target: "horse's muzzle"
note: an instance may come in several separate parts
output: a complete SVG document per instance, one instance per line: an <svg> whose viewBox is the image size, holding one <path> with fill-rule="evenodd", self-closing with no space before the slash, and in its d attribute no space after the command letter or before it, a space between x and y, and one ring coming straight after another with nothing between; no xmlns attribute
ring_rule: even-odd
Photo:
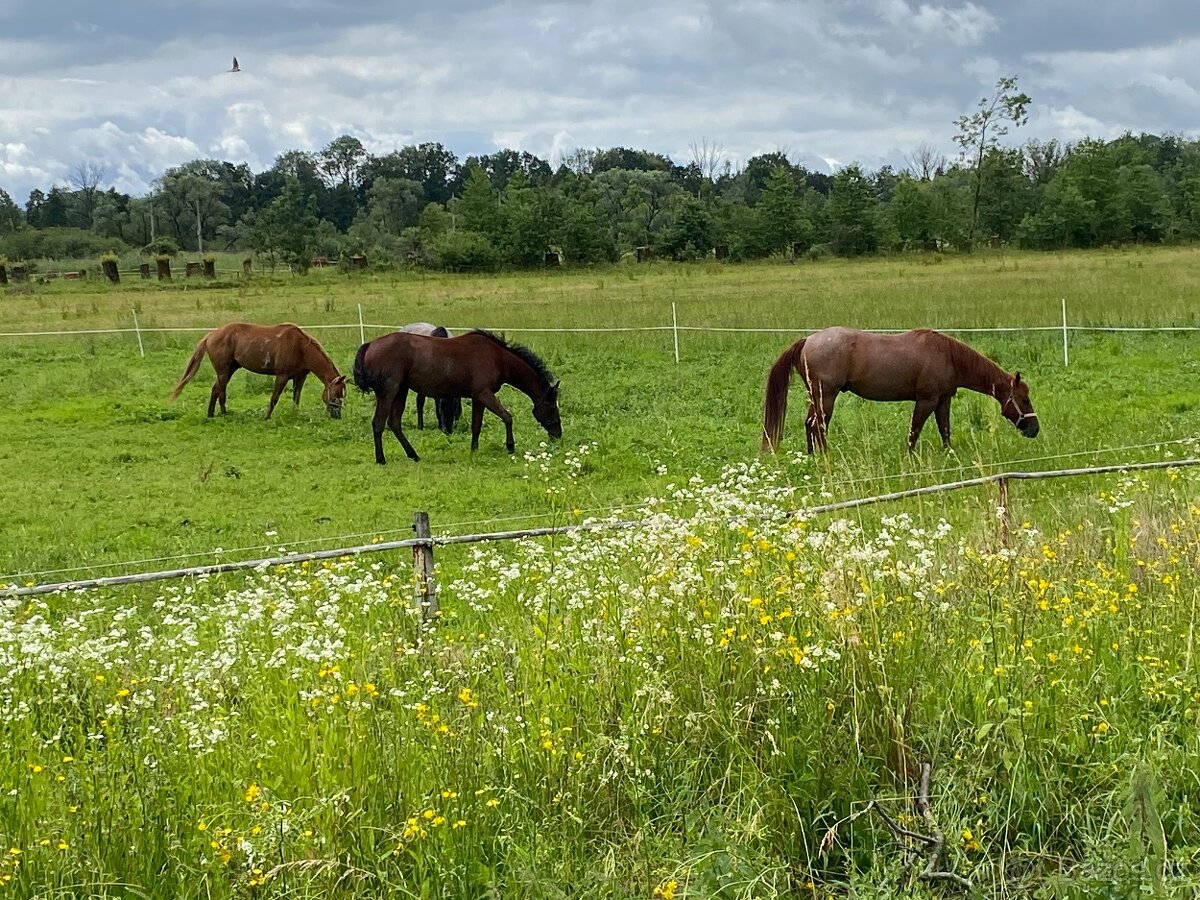
<svg viewBox="0 0 1200 900"><path fill-rule="evenodd" d="M341 418L341 407L330 406L328 409L329 414L331 418L336 420Z"/></svg>
<svg viewBox="0 0 1200 900"><path fill-rule="evenodd" d="M1040 426L1036 417L1028 417L1018 425L1019 431L1026 437L1031 439L1036 437L1040 430Z"/></svg>

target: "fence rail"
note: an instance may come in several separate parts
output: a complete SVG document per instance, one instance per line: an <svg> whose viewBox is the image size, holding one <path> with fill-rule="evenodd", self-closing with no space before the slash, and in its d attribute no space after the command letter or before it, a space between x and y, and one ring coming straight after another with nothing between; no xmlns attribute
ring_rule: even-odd
<svg viewBox="0 0 1200 900"><path fill-rule="evenodd" d="M0 597L29 597L69 591L78 591L188 577L201 577L245 570L259 569L404 549L427 550L416 576L418 596L423 607L428 607L435 592L431 584L431 554L435 547L562 535L584 532L637 529L649 523L645 520L587 522L571 525L445 536L430 535L349 547L174 569L25 586L0 587ZM793 515L806 517L920 496L945 493L994 483L1000 486L1003 532L1008 530L1008 495L1010 482L1039 480L1200 466L1200 456L1186 459L1040 471L1012 471L797 509ZM418 513L414 521L414 530L418 529L422 516L427 525L427 513Z"/></svg>

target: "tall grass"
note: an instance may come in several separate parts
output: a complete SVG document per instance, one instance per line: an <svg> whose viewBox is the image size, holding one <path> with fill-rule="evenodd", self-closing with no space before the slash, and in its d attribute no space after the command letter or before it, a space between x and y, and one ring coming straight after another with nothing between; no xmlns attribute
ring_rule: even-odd
<svg viewBox="0 0 1200 900"><path fill-rule="evenodd" d="M994 521L954 503L946 513L886 512L839 520L796 520L782 511L809 497L757 462L646 502L647 529L469 550L443 571L443 620L423 631L412 611L410 581L383 561L331 563L168 587L5 602L0 640L0 710L7 746L0 758L0 883L14 895L160 896L663 897L888 896L908 875L903 850L876 819L856 818L822 851L822 836L874 799L912 830L916 769L934 764L933 814L949 839L946 865L988 896L1121 896L1196 888L1200 828L1192 801L1200 688L1192 656L1200 535L1195 479L1183 471L1093 484L1078 508L1022 522L1008 549L999 545ZM552 476L552 503L569 519L589 476L585 463L535 459L528 466Z"/></svg>

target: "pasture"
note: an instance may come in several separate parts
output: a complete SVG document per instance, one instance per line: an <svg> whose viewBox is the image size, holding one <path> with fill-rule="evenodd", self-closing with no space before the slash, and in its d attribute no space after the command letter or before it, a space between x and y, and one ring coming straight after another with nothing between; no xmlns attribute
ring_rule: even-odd
<svg viewBox="0 0 1200 900"><path fill-rule="evenodd" d="M901 848L875 816L847 820L822 854L822 836L876 797L910 829L919 762L934 762L933 810L947 838L946 865L988 896L1076 896L1087 890L1181 890L1199 883L1200 828L1189 774L1200 688L1192 656L1200 534L1195 475L1186 470L1018 486L1011 501L1018 528L1008 549L998 547L994 493L967 492L800 523L779 510L981 473L1192 456L1200 429L1200 354L1197 333L1072 333L1067 368L1058 331L963 335L969 343L1027 381L1043 430L1030 442L1001 418L995 401L963 391L953 403L954 455L945 455L931 425L911 458L903 451L911 406L840 399L825 459L804 456L803 388L794 386L782 453L759 459L763 381L773 359L805 330L838 323L867 328L1057 326L1064 297L1074 325L1200 325L1200 252L1185 249L732 267L659 265L507 276L337 275L200 286L49 284L3 294L4 332L131 328L211 327L233 319L318 325L416 322L501 328L535 350L562 381L563 441L547 445L524 397L506 388L518 453L504 453L502 425L490 416L474 456L463 422L451 437L404 417L421 462L410 463L389 435L388 466L373 463L369 399L350 392L341 421L328 418L312 378L299 411L285 398L265 422L271 379L238 372L229 386L229 416L208 420L209 363L173 405L164 402L202 332L143 332L144 357L133 334L0 338L0 582L47 581L407 536L413 510L429 510L436 534L653 514L647 530L439 552L444 620L425 635L412 614L407 561L383 557L134 589L4 602L0 644L0 708L8 751L0 757L0 888L16 895L703 897L889 896L905 873ZM674 301L681 326L797 329L790 334L681 331L677 364L670 332L542 333L520 329L666 326ZM345 374L359 339L357 327L313 331Z"/></svg>

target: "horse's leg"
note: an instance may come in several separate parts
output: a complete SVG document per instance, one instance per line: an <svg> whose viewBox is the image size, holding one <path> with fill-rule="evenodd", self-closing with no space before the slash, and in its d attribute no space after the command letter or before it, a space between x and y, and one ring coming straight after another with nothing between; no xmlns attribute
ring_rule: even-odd
<svg viewBox="0 0 1200 900"><path fill-rule="evenodd" d="M419 460L419 456L403 432L402 425L402 417L406 403L408 390L405 386L399 392L392 404L388 419L388 425L401 444L409 458L415 462Z"/></svg>
<svg viewBox="0 0 1200 900"><path fill-rule="evenodd" d="M396 391L388 391L384 389L377 392L375 410L372 421L372 428L375 450L375 461L380 465L384 465L386 461L383 450L382 437L383 430L388 423L389 415L396 395Z"/></svg>
<svg viewBox="0 0 1200 900"><path fill-rule="evenodd" d="M935 419L940 434L942 438L944 449L950 450L951 446L950 413L951 405L951 395L946 395L939 399L938 403L935 409Z"/></svg>
<svg viewBox="0 0 1200 900"><path fill-rule="evenodd" d="M910 430L908 445L909 452L913 452L921 431L929 416L934 413L938 405L938 398L931 399L918 399L915 404Z"/></svg>
<svg viewBox="0 0 1200 900"><path fill-rule="evenodd" d="M480 400L472 397L472 426L471 451L474 452L478 449L479 436L481 431L484 406Z"/></svg>
<svg viewBox="0 0 1200 900"><path fill-rule="evenodd" d="M303 372L292 378L293 386L293 401L295 406L299 408L301 394L304 384L309 373Z"/></svg>
<svg viewBox="0 0 1200 900"><path fill-rule="evenodd" d="M511 454L515 453L515 445L512 424L512 415L497 399L494 394L489 391L485 391L477 397L476 404L480 403L499 417L506 427L506 451ZM473 427L475 418L482 422L482 408L474 407L473 412ZM480 409L478 413L474 412L476 408ZM478 443L476 438L472 443ZM478 430L473 428L476 434Z"/></svg>
<svg viewBox="0 0 1200 900"><path fill-rule="evenodd" d="M225 372L216 369L216 377L211 391L208 412L208 417L213 417L215 406L219 403L222 416L226 414L226 391L228 383L238 367L235 366Z"/></svg>
<svg viewBox="0 0 1200 900"><path fill-rule="evenodd" d="M423 413L425 406L425 402L426 398L424 394L417 393L415 402L417 419L417 426L419 430L423 430L424 426L423 421Z"/></svg>
<svg viewBox="0 0 1200 900"><path fill-rule="evenodd" d="M838 394L838 390L828 390L820 383L811 383L809 387L810 400L806 420L806 435L808 450L810 454L817 450L823 453L827 451L827 435L828 425L832 417L834 405Z"/></svg>
<svg viewBox="0 0 1200 900"><path fill-rule="evenodd" d="M264 418L265 420L269 420L281 394L285 388L289 379L289 375L276 375L273 391Z"/></svg>
<svg viewBox="0 0 1200 900"><path fill-rule="evenodd" d="M218 399L222 397L223 389L219 374L211 389L207 413L210 418L214 416ZM222 399L222 413L224 413L224 404Z"/></svg>

